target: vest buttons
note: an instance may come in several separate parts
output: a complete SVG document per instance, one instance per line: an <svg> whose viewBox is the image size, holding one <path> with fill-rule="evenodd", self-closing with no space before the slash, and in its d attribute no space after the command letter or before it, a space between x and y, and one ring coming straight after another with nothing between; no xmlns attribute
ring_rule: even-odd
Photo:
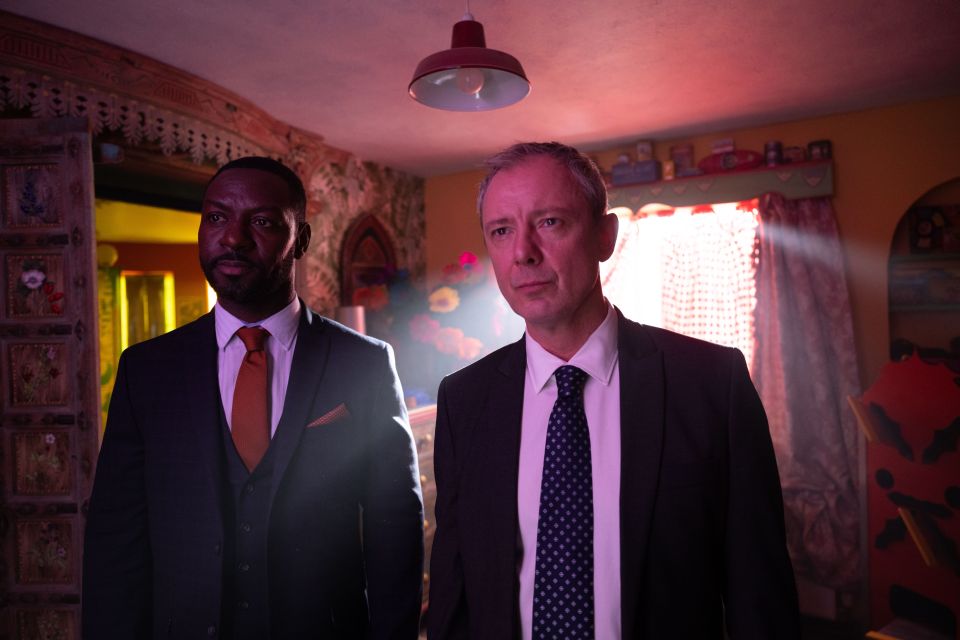
<svg viewBox="0 0 960 640"><path fill-rule="evenodd" d="M243 522L240 526L241 531L248 533L252 530L251 524L247 522Z"/></svg>
<svg viewBox="0 0 960 640"><path fill-rule="evenodd" d="M213 546L213 552L217 555L219 556L221 552L221 544L216 542Z"/></svg>
<svg viewBox="0 0 960 640"><path fill-rule="evenodd" d="M209 637L213 637L216 635L217 631L217 627L214 625L210 625L207 629L207 634Z"/></svg>

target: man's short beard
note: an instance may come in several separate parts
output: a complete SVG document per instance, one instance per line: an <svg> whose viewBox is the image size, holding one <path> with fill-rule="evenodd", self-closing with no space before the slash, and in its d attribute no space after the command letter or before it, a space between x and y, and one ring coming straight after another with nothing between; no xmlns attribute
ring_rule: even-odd
<svg viewBox="0 0 960 640"><path fill-rule="evenodd" d="M268 274L258 265L248 262L253 272L245 276L225 276L215 273L215 267L218 259L227 259L224 255L213 261L201 263L201 268L208 282L220 298L240 304L249 304L267 300L277 293L283 290L292 281L294 257L292 253Z"/></svg>

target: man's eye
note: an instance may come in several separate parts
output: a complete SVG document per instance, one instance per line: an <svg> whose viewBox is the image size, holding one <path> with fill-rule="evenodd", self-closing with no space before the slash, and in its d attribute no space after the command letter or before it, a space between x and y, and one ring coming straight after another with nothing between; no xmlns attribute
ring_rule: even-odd
<svg viewBox="0 0 960 640"><path fill-rule="evenodd" d="M223 216L219 213L213 212L211 212L206 215L206 220L213 223L223 221Z"/></svg>
<svg viewBox="0 0 960 640"><path fill-rule="evenodd" d="M268 227L273 224L271 220L264 218L259 217L253 219L252 222L255 226Z"/></svg>
<svg viewBox="0 0 960 640"><path fill-rule="evenodd" d="M491 230L490 235L495 237L500 236L505 236L508 231L508 229L504 227L499 227Z"/></svg>
<svg viewBox="0 0 960 640"><path fill-rule="evenodd" d="M554 226L560 222L557 218L546 218L548 219L544 219L542 224L549 227Z"/></svg>

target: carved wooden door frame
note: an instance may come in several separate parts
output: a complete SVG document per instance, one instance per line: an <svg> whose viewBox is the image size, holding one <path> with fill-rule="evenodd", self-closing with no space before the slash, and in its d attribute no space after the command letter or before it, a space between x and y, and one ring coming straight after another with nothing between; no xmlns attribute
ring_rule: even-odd
<svg viewBox="0 0 960 640"><path fill-rule="evenodd" d="M0 303L0 460L3 500L0 510L0 540L4 559L0 574L6 612L0 616L0 637L78 639L84 513L93 478L99 435L99 384L96 277L94 253L93 184L89 124L85 118L52 119L0 120L0 264L6 285Z"/></svg>

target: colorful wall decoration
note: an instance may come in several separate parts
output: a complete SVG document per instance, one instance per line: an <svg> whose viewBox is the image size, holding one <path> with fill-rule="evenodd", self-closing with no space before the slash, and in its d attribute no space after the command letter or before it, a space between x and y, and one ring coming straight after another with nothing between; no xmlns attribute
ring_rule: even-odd
<svg viewBox="0 0 960 640"><path fill-rule="evenodd" d="M902 361L888 363L870 388L851 402L867 440L868 520L869 571L871 586L871 621L876 628L896 620L905 620L936 631L947 637L960 639L960 486L960 373L943 362L926 361L916 353Z"/></svg>

